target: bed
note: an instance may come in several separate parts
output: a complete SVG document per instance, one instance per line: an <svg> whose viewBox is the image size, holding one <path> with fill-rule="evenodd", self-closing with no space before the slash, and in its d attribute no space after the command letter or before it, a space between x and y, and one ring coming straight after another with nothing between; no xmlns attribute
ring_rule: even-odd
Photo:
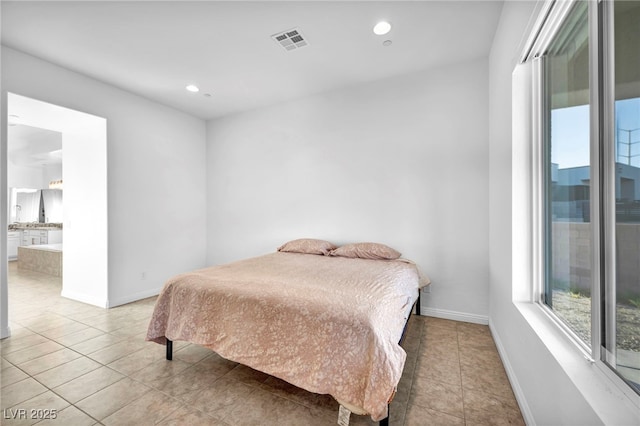
<svg viewBox="0 0 640 426"><path fill-rule="evenodd" d="M399 344L407 321L419 296L419 288L429 283L428 278L421 276L415 264L405 260L379 260L280 251L270 254L178 275L166 283L157 300L148 330L147 340L167 345L167 358L171 359L171 341L186 341L207 347L223 357L279 378L311 392L332 395L341 405L358 414L369 414L374 421L386 419L389 403L393 397L403 370L406 354Z"/></svg>

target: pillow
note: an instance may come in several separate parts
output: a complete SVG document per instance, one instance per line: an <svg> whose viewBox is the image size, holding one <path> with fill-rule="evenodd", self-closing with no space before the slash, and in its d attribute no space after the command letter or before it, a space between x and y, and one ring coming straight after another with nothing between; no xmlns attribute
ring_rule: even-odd
<svg viewBox="0 0 640 426"><path fill-rule="evenodd" d="M329 255L334 256L338 256L352 258L372 259L379 260L393 260L397 259L402 255L399 252L383 244L367 242L362 243L347 244L331 251Z"/></svg>
<svg viewBox="0 0 640 426"><path fill-rule="evenodd" d="M297 239L288 242L276 249L281 252L288 252L312 254L324 255L328 255L330 251L337 248L337 246L327 241L315 239Z"/></svg>

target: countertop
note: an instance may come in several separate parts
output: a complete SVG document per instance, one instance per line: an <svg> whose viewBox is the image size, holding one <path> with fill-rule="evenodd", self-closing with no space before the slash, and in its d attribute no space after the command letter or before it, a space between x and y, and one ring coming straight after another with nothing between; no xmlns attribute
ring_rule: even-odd
<svg viewBox="0 0 640 426"><path fill-rule="evenodd" d="M36 230L62 230L62 224L56 223L17 223L13 224L8 224L8 231Z"/></svg>

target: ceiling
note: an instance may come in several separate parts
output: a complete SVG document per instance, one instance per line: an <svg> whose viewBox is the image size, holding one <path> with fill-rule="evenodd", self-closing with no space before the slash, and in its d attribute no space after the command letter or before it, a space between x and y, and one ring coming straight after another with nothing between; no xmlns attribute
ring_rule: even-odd
<svg viewBox="0 0 640 426"><path fill-rule="evenodd" d="M58 164L62 164L62 133L30 126L22 124L8 125L8 157L13 164L21 166L40 166Z"/></svg>
<svg viewBox="0 0 640 426"><path fill-rule="evenodd" d="M209 119L357 84L488 56L502 8L502 2L492 1L332 1L295 1L273 2L218 1L64 2L2 1L1 30L2 44L38 57L204 119ZM271 38L272 34L298 27L308 41L308 46L290 51L285 50ZM392 25L391 32L383 36L374 35L371 28L380 20L388 20ZM201 90L198 94L185 91L186 84L196 84ZM383 46L384 40L392 40L391 46Z"/></svg>

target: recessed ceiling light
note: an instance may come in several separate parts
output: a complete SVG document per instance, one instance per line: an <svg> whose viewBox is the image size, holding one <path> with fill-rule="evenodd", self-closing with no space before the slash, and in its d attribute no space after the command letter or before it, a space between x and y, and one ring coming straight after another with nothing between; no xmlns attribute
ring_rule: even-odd
<svg viewBox="0 0 640 426"><path fill-rule="evenodd" d="M391 30L391 26L389 22L384 21L380 21L374 26L373 31L376 35L382 35L386 34Z"/></svg>
<svg viewBox="0 0 640 426"><path fill-rule="evenodd" d="M199 92L200 89L196 86L192 84L186 86L186 90L194 93Z"/></svg>

